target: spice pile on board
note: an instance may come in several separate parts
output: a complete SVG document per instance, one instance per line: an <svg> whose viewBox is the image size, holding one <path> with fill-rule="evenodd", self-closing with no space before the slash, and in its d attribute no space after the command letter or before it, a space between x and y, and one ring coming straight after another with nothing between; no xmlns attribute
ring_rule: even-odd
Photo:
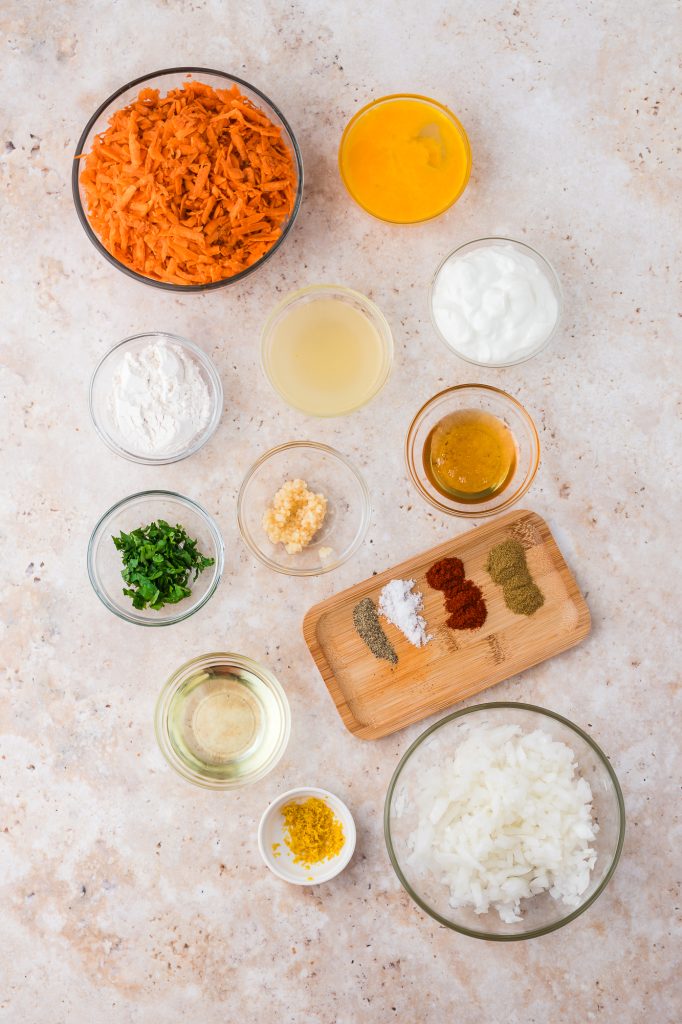
<svg viewBox="0 0 682 1024"><path fill-rule="evenodd" d="M439 560L427 571L426 578L432 589L443 591L445 599L445 608L449 615L445 625L454 630L471 630L481 628L487 617L487 608L479 587L470 580L465 578L464 567L461 559L452 557Z"/></svg>
<svg viewBox="0 0 682 1024"><path fill-rule="evenodd" d="M509 539L494 547L489 554L485 569L494 581L502 587L506 606L514 613L524 615L531 615L544 604L544 596L533 580L529 571L523 546L518 540Z"/></svg>

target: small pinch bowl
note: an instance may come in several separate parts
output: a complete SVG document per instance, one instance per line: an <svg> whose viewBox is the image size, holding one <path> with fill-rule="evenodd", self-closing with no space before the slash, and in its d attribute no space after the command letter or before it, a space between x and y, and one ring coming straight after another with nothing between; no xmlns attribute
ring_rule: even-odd
<svg viewBox="0 0 682 1024"><path fill-rule="evenodd" d="M348 559L358 550L366 535L371 515L371 504L368 488L362 476L346 457L331 447L315 442L290 442L274 448L262 455L246 474L237 499L237 516L242 538L255 556L272 570L292 576L313 576L332 571ZM288 555L283 544L272 544L262 526L263 515L270 506L277 491L288 479L304 479L312 492L324 494L328 501L327 513L322 526L309 545L300 553Z"/></svg>
<svg viewBox="0 0 682 1024"><path fill-rule="evenodd" d="M270 804L262 816L258 831L258 848L265 863L276 876L289 883L302 886L320 884L330 880L342 872L351 860L356 844L356 828L351 812L343 801L330 792L320 788L300 787L284 793ZM293 856L284 840L283 818L280 810L290 802L302 802L311 797L318 797L326 803L343 826L344 842L342 849L336 856L308 867L302 864L295 864ZM274 851L273 844L280 844Z"/></svg>
<svg viewBox="0 0 682 1024"><path fill-rule="evenodd" d="M616 775L607 757L588 734L564 717L544 708L522 703L493 702L468 707L447 716L426 729L408 749L399 762L388 788L384 811L384 833L390 860L401 884L419 907L445 927L474 938L502 942L529 939L549 933L576 919L596 901L614 875L622 850L625 831L625 810L622 792ZM424 773L448 759L470 731L480 726L518 725L525 733L540 728L554 739L564 743L574 752L579 774L589 783L593 795L592 814L600 826L593 844L597 857L587 888L581 895L579 906L570 907L545 892L521 901L521 922L504 923L492 907L486 914L476 914L472 907L451 907L449 887L425 865L413 863L411 839L419 822L419 800Z"/></svg>
<svg viewBox="0 0 682 1024"><path fill-rule="evenodd" d="M517 502L529 489L537 472L540 456L540 441L533 420L518 400L496 387L480 384L461 384L441 391L424 404L414 417L406 436L405 451L408 472L421 496L432 505L446 514L469 518L476 518L493 515L507 509ZM430 431L442 418L451 413L466 410L482 410L495 416L507 425L514 438L516 447L516 465L513 476L505 488L488 500L474 504L464 503L437 490L426 473L423 463L423 450Z"/></svg>
<svg viewBox="0 0 682 1024"><path fill-rule="evenodd" d="M101 104L89 119L77 143L72 166L72 193L77 215L86 234L99 253L114 267L136 281L171 292L188 293L213 290L236 283L261 268L285 242L299 211L303 192L303 165L300 149L293 132L284 116L271 100L257 88L242 79L219 70L193 66L182 66L155 71L135 79L120 87ZM165 282L141 274L121 262L110 253L91 226L80 181L81 154L88 154L94 137L105 130L112 115L135 100L142 88L158 89L163 96L175 88L181 87L190 78L218 89L228 89L233 85L269 118L272 123L280 128L282 138L291 154L297 177L296 193L292 212L283 226L279 237L268 251L249 267L231 276L209 283L184 285L172 282Z"/></svg>
<svg viewBox="0 0 682 1024"><path fill-rule="evenodd" d="M148 627L168 626L187 619L206 604L217 588L224 570L224 546L217 524L202 506L188 498L171 491L156 490L136 493L119 501L104 513L96 525L90 538L87 554L87 567L90 581L97 596L112 613L125 621ZM181 524L190 536L198 540L198 549L204 556L214 559L214 564L203 570L195 581L190 578L191 594L181 602L167 605L159 610L134 608L130 597L123 594L123 589L126 585L120 573L123 567L121 555L113 544L112 537L144 526L161 518L172 525Z"/></svg>
<svg viewBox="0 0 682 1024"><path fill-rule="evenodd" d="M89 396L90 413L96 432L109 449L127 460L147 465L163 465L177 462L194 454L212 437L220 421L223 404L223 392L221 380L212 361L200 347L180 336L165 332L150 332L128 337L120 342L107 352L96 367L91 380ZM133 451L118 431L110 404L114 375L125 355L129 353L135 354L157 340L182 349L186 356L192 360L209 391L211 411L207 424L202 430L176 451L168 451L162 455L152 456Z"/></svg>

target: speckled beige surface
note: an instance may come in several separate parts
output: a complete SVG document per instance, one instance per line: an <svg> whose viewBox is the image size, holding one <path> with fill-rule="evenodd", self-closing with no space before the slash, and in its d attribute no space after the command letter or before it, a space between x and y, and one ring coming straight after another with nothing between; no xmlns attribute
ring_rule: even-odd
<svg viewBox="0 0 682 1024"><path fill-rule="evenodd" d="M679 792L679 576L671 573L679 532L679 320L674 298L680 115L674 2L476 3L191 2L50 3L27 0L2 7L2 468L3 695L0 704L1 1021L16 1024L102 1024L247 1021L354 1024L359 1020L525 1024L679 1020ZM391 871L381 833L382 800L396 762L421 726L376 743L361 743L345 733L300 637L299 622L309 604L467 527L422 505L405 476L401 442L413 412L435 389L476 379L499 384L524 401L538 421L543 449L541 470L524 504L547 518L590 603L595 628L585 645L488 691L490 699L525 699L557 710L587 728L611 757L625 792L629 823L623 858L610 887L585 916L561 931L526 944L488 945L447 932L413 906ZM70 193L71 156L83 124L102 99L125 81L154 68L187 63L224 68L250 79L279 102L300 137L306 171L305 199L296 227L280 255L242 286L181 299L131 282L96 255L76 219ZM241 794L219 795L196 790L171 774L154 746L151 710L166 675L186 659L209 649L234 649L264 661L278 674L292 702L293 728L289 749L275 774ZM86 577L85 551L92 524L105 508L125 494L151 486L177 488L205 503L218 519L227 545L227 572L215 597L196 618L160 634L120 623L97 602ZM333 443L355 459L370 480L375 509L367 544L341 571L312 581L281 578L254 563L238 537L234 498L247 465L273 442L310 437ZM258 367L257 332L274 299L293 287L336 280L372 295L395 328L397 358L391 381L374 404L347 420L314 423L287 409L273 396ZM224 377L226 411L214 440L191 461L154 471L119 460L99 443L89 421L86 386L97 359L120 337L154 327L182 333L207 347ZM442 349L427 319L426 292L432 271L448 249L471 238L499 232L530 241L554 262L565 290L566 314L556 343L542 356L516 369L477 372ZM370 97L404 89L432 94L455 108L470 133L475 168L461 203L438 222L404 230L376 223L350 204L336 172L336 145L349 114ZM262 809L276 794L298 783L330 787L350 804L358 822L358 853L342 878L313 890L291 889L271 876L259 860L255 829Z"/></svg>

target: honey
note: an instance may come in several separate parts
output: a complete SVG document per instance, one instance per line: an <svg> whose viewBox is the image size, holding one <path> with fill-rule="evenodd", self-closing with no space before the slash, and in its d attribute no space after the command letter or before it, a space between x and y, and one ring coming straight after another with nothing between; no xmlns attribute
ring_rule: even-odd
<svg viewBox="0 0 682 1024"><path fill-rule="evenodd" d="M484 410L460 410L447 415L434 426L426 440L423 452L424 469L433 486L443 495L463 503L473 504L486 501L498 495L510 482L515 472L517 457L515 440L509 428L501 419Z"/></svg>

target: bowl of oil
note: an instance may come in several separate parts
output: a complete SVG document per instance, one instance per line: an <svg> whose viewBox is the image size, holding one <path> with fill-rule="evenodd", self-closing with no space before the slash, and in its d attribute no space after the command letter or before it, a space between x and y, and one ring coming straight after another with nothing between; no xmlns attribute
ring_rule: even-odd
<svg viewBox="0 0 682 1024"><path fill-rule="evenodd" d="M539 438L533 420L520 403L506 392L488 385L466 384L449 388L432 397L418 412L411 423L406 440L406 458L409 473L420 494L435 507L448 514L471 518L493 515L510 507L526 493L538 470L540 451Z"/></svg>
<svg viewBox="0 0 682 1024"><path fill-rule="evenodd" d="M167 681L158 698L155 715L155 730L161 753L172 768L188 781L207 789L229 789L238 788L260 780L274 768L286 749L290 733L290 711L286 694L278 681L270 671L249 658L233 653L212 653L197 657L179 668Z"/></svg>

